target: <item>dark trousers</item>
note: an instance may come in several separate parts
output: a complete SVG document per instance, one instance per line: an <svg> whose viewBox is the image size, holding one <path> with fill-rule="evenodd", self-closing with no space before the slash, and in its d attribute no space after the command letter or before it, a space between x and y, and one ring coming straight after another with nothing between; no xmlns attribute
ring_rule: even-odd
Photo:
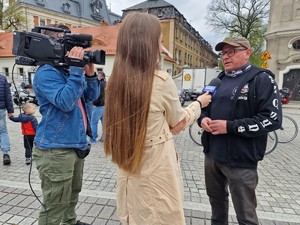
<svg viewBox="0 0 300 225"><path fill-rule="evenodd" d="M228 188L229 187L234 207L239 225L259 225L256 213L257 202L256 199L255 191L258 181L257 169L235 168L231 168L224 164L219 163L206 154L205 159L205 175L206 191L210 201L212 212L211 225L228 225L228 216L229 204L228 197L229 195Z"/></svg>
<svg viewBox="0 0 300 225"><path fill-rule="evenodd" d="M27 158L31 158L32 155L32 151L34 139L35 135L24 135L23 138L24 145L25 151L25 157Z"/></svg>

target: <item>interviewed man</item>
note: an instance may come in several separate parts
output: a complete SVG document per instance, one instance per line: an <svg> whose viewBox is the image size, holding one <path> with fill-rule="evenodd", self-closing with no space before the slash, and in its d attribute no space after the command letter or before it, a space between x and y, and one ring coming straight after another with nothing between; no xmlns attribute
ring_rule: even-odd
<svg viewBox="0 0 300 225"><path fill-rule="evenodd" d="M257 205L255 192L258 182L257 166L259 161L263 159L266 148L268 132L273 131L280 128L282 119L282 111L278 89L274 76L270 71L258 68L250 64L249 60L252 52L250 44L248 40L242 37L232 37L216 45L215 50L220 52L221 59L224 66L224 71L217 77L221 79L221 85L213 96L211 104L202 113L197 123L205 130L202 136L202 143L204 148L205 158L205 177L206 191L208 195L212 210L211 225L228 225L228 211L229 207L228 198L229 195L228 186L230 191L235 211L237 216L237 220L240 225L257 225L259 224L256 212Z"/></svg>

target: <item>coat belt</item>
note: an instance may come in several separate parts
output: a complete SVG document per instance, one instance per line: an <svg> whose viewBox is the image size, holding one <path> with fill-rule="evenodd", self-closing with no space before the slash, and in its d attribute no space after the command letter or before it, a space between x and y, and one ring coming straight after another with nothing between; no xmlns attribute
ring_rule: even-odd
<svg viewBox="0 0 300 225"><path fill-rule="evenodd" d="M147 147L159 144L164 142L172 138L173 136L171 132L167 131L166 132L154 138L148 139L145 141L145 147Z"/></svg>

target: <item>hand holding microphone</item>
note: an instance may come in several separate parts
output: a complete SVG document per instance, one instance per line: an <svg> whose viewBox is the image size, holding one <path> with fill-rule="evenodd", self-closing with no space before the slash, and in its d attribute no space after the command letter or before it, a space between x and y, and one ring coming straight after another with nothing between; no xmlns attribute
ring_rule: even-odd
<svg viewBox="0 0 300 225"><path fill-rule="evenodd" d="M221 80L218 78L213 78L207 86L206 84L202 90L202 92L205 94L200 95L196 100L200 102L201 108L202 108L206 107L211 101L211 96L214 95L217 89L221 84Z"/></svg>
<svg viewBox="0 0 300 225"><path fill-rule="evenodd" d="M211 101L211 96L209 92L207 92L197 97L197 100L200 104L201 108L203 108L207 106Z"/></svg>

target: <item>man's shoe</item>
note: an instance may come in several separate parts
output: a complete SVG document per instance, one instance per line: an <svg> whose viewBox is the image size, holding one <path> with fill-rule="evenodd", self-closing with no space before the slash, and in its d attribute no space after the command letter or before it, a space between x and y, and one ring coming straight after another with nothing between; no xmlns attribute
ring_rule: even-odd
<svg viewBox="0 0 300 225"><path fill-rule="evenodd" d="M92 225L90 224L78 221L77 222L75 225Z"/></svg>
<svg viewBox="0 0 300 225"><path fill-rule="evenodd" d="M3 165L10 165L11 164L11 160L9 155L8 154L4 154L3 157Z"/></svg>

